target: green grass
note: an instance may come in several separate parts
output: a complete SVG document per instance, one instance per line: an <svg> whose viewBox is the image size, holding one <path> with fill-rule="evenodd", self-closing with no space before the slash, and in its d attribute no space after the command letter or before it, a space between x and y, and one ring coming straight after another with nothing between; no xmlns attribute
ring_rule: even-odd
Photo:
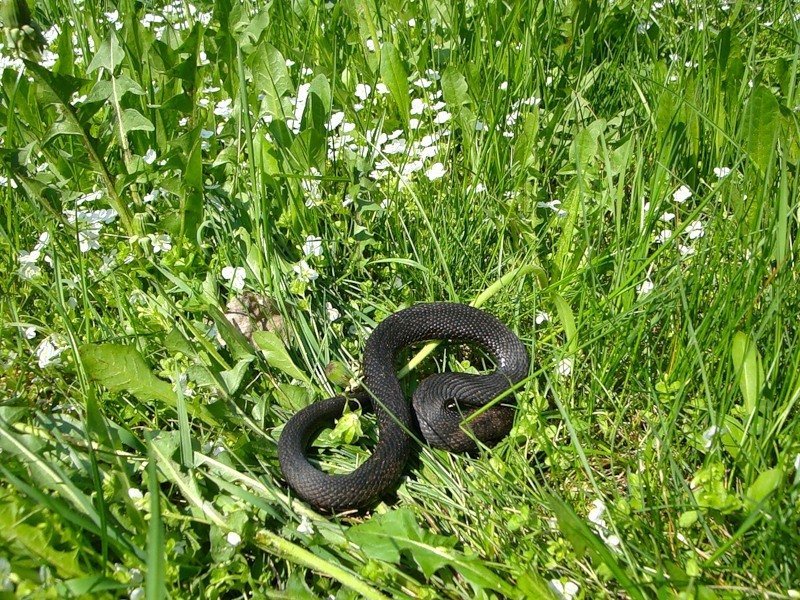
<svg viewBox="0 0 800 600"><path fill-rule="evenodd" d="M521 597L800 598L800 282L798 278L798 59L800 12L793 2L499 2L397 1L160 3L142 2L97 3L39 0L31 12L47 38L40 54L26 42L27 64L5 39L0 87L3 185L0 211L0 597L504 598ZM531 376L519 390L515 430L499 445L468 458L421 447L394 496L367 514L328 519L298 502L281 479L275 449L281 426L302 406L340 391L357 372L365 339L376 323L403 306L431 300L470 301L477 298L521 336L534 358ZM347 419L318 437L316 455L328 470L353 468L377 434L369 419ZM448 345L423 361L404 381L444 368L482 369L482 362ZM252 342L229 323L225 305L243 294L261 310Z"/></svg>

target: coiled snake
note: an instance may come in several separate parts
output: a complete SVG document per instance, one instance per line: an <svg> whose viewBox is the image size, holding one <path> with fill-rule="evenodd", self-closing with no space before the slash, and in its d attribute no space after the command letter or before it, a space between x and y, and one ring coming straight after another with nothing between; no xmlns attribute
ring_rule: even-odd
<svg viewBox="0 0 800 600"><path fill-rule="evenodd" d="M363 364L363 382L371 397L378 424L378 441L370 457L352 472L338 475L327 474L310 463L304 454L309 440L321 427L340 417L347 401L344 397L335 397L314 403L302 409L287 422L279 439L278 454L281 469L286 480L299 496L318 509L333 512L366 507L392 488L400 478L412 448L412 432L418 429L430 445L456 452L465 452L476 448L474 437L486 444L494 443L508 433L513 423L514 408L497 404L471 421L468 426L474 438L460 428L464 418L527 376L529 368L528 354L522 342L502 323L492 315L468 305L441 302L415 305L389 316L376 327L366 342ZM410 404L403 396L393 363L399 350L413 343L439 339L474 344L487 350L498 368L491 374L444 373L431 375L420 383Z"/></svg>

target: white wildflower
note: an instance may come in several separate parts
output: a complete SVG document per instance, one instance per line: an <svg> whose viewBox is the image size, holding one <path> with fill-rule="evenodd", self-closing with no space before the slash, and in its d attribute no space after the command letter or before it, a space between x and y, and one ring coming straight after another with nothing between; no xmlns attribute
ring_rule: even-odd
<svg viewBox="0 0 800 600"><path fill-rule="evenodd" d="M366 100L370 95L372 89L370 85L362 83L356 84L355 96L361 100L362 102Z"/></svg>
<svg viewBox="0 0 800 600"><path fill-rule="evenodd" d="M702 437L704 441L704 447L706 450L710 449L713 443L714 438L718 435L720 431L716 425L713 425L703 432Z"/></svg>
<svg viewBox="0 0 800 600"><path fill-rule="evenodd" d="M241 543L242 539L238 533L232 531L227 534L226 539L229 545L233 546L237 546Z"/></svg>
<svg viewBox="0 0 800 600"><path fill-rule="evenodd" d="M705 232L704 227L702 222L698 220L695 220L687 226L686 232L690 240L691 239L697 239L704 236Z"/></svg>
<svg viewBox="0 0 800 600"><path fill-rule="evenodd" d="M161 189L155 188L144 195L142 199L145 204L150 204L159 198L161 194Z"/></svg>
<svg viewBox="0 0 800 600"><path fill-rule="evenodd" d="M153 164L157 158L157 154L153 148L149 148L145 154L142 159L145 163L149 165Z"/></svg>
<svg viewBox="0 0 800 600"><path fill-rule="evenodd" d="M437 162L428 169L427 169L425 173L429 180L433 181L437 180L441 178L446 174L446 170L444 166L441 162Z"/></svg>
<svg viewBox="0 0 800 600"><path fill-rule="evenodd" d="M85 194L76 199L76 205L80 206L81 205L87 202L92 202L100 199L103 195L103 191L96 191L89 193Z"/></svg>
<svg viewBox="0 0 800 600"><path fill-rule="evenodd" d="M673 194L673 198L675 202L680 203L684 203L692 196L692 192L690 188L685 185L681 185Z"/></svg>
<svg viewBox="0 0 800 600"><path fill-rule="evenodd" d="M127 493L129 498L133 500L141 500L144 498L144 494L140 489L132 487L128 489Z"/></svg>
<svg viewBox="0 0 800 600"><path fill-rule="evenodd" d="M564 583L557 579L552 579L548 584L548 586L560 600L573 600L579 592L579 588L578 584L572 581L568 581Z"/></svg>
<svg viewBox="0 0 800 600"><path fill-rule="evenodd" d="M18 272L20 278L26 281L32 280L38 277L41 273L41 267L37 264L41 253L38 249L31 252L21 251L18 257L18 261L20 265Z"/></svg>
<svg viewBox="0 0 800 600"><path fill-rule="evenodd" d="M172 247L172 242L170 236L167 234L150 234L150 239L153 251L156 253L169 251Z"/></svg>
<svg viewBox="0 0 800 600"><path fill-rule="evenodd" d="M398 154L405 152L407 146L406 139L400 138L390 142L384 146L382 150L385 154L389 155Z"/></svg>
<svg viewBox="0 0 800 600"><path fill-rule="evenodd" d="M620 544L620 538L616 535L611 533L603 516L606 510L605 504L602 500L598 499L593 502L593 507L590 511L587 518L594 526L598 534L610 548L616 550Z"/></svg>
<svg viewBox="0 0 800 600"><path fill-rule="evenodd" d="M293 270L296 274L298 279L303 282L308 283L317 279L319 275L317 271L312 268L305 260L301 260L299 263L293 266Z"/></svg>
<svg viewBox="0 0 800 600"><path fill-rule="evenodd" d="M572 357L567 357L560 360L556 368L556 371L559 376L566 378L571 376L573 370L573 366L574 362Z"/></svg>
<svg viewBox="0 0 800 600"><path fill-rule="evenodd" d="M341 315L339 311L329 302L327 302L326 307L327 315L330 322L333 322L339 319Z"/></svg>
<svg viewBox="0 0 800 600"><path fill-rule="evenodd" d="M647 279L637 286L636 291L639 296L644 296L650 294L654 288L654 285L652 281Z"/></svg>
<svg viewBox="0 0 800 600"><path fill-rule="evenodd" d="M538 311L535 316L535 322L538 326L539 325L550 320L551 319L550 314L544 311Z"/></svg>
<svg viewBox="0 0 800 600"><path fill-rule="evenodd" d="M566 210L560 208L561 200L556 199L546 202L538 202L536 207L542 208L546 208L556 212L557 216L563 218L568 214Z"/></svg>
<svg viewBox="0 0 800 600"><path fill-rule="evenodd" d="M298 525L297 530L298 533L307 535L311 535L315 532L313 525L309 519L306 515L302 515L300 524Z"/></svg>
<svg viewBox="0 0 800 600"><path fill-rule="evenodd" d="M244 286L246 274L246 270L242 267L234 267L229 265L224 267L221 271L221 275L224 280L231 282L231 288L236 291L240 291L244 289Z"/></svg>
<svg viewBox="0 0 800 600"><path fill-rule="evenodd" d="M146 596L146 593L144 588L140 586L131 591L129 596L129 600L145 600Z"/></svg>
<svg viewBox="0 0 800 600"><path fill-rule="evenodd" d="M330 118L326 124L326 127L329 131L334 130L339 127L344 120L345 115L344 112L339 111L331 114Z"/></svg>
<svg viewBox="0 0 800 600"><path fill-rule="evenodd" d="M715 167L713 170L714 174L720 179L727 177L731 172L731 169L728 167Z"/></svg>
<svg viewBox="0 0 800 600"><path fill-rule="evenodd" d="M670 239L672 235L672 230L664 229L656 235L655 239L655 243L660 244L665 242Z"/></svg>
<svg viewBox="0 0 800 600"><path fill-rule="evenodd" d="M85 229L78 231L79 248L82 253L86 253L92 250L100 249L99 238L101 228L98 224Z"/></svg>
<svg viewBox="0 0 800 600"><path fill-rule="evenodd" d="M43 369L52 366L56 366L60 364L60 355L68 348L64 342L63 337L58 334L51 334L42 340L37 347L34 353L38 361L38 366Z"/></svg>
<svg viewBox="0 0 800 600"><path fill-rule="evenodd" d="M311 235L310 235L307 236L302 248L303 252L305 256L323 256L322 239L323 238Z"/></svg>

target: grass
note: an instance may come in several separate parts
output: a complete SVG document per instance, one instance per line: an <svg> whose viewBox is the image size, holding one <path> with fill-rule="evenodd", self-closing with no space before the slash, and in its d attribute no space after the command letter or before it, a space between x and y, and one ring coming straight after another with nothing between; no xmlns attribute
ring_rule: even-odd
<svg viewBox="0 0 800 600"><path fill-rule="evenodd" d="M26 23L3 1L5 32L0 100L4 188L0 193L0 596L9 597L542 598L800 598L800 352L798 258L798 14L793 3L590 2L317 2L115 3L38 0L31 14L44 33L44 47L10 48L10 30ZM280 477L275 448L281 427L299 407L342 390L357 371L366 336L386 315L418 301L477 299L518 333L534 356L531 375L517 393L518 415L512 434L497 446L467 458L420 447L394 497L364 515L325 518L295 499ZM368 418L349 417L316 439L316 456L327 470L352 469L377 435ZM448 345L422 361L404 382L444 368L482 369L482 362ZM245 313L258 333L237 330L225 313Z"/></svg>

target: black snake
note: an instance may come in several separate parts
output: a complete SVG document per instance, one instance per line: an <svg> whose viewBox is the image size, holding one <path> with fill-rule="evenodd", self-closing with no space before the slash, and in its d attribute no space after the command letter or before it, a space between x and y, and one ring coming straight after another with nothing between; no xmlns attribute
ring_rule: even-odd
<svg viewBox="0 0 800 600"><path fill-rule="evenodd" d="M339 475L326 474L310 463L304 453L312 436L321 428L341 416L347 401L344 397L335 397L309 405L293 416L285 425L278 444L278 458L285 479L300 497L319 509L330 512L366 507L392 488L401 476L412 447L412 432L418 429L430 445L456 452L476 449L475 438L490 445L507 434L513 423L514 408L497 404L468 423L474 438L460 427L464 417L491 400L528 375L529 359L524 345L503 323L488 313L467 305L443 302L415 305L389 316L374 329L365 346L363 366L363 382L377 417L378 441L370 457L352 472ZM410 404L403 396L393 363L398 351L411 344L429 340L445 340L475 344L488 352L498 367L492 374L443 373L431 375L420 383Z"/></svg>

